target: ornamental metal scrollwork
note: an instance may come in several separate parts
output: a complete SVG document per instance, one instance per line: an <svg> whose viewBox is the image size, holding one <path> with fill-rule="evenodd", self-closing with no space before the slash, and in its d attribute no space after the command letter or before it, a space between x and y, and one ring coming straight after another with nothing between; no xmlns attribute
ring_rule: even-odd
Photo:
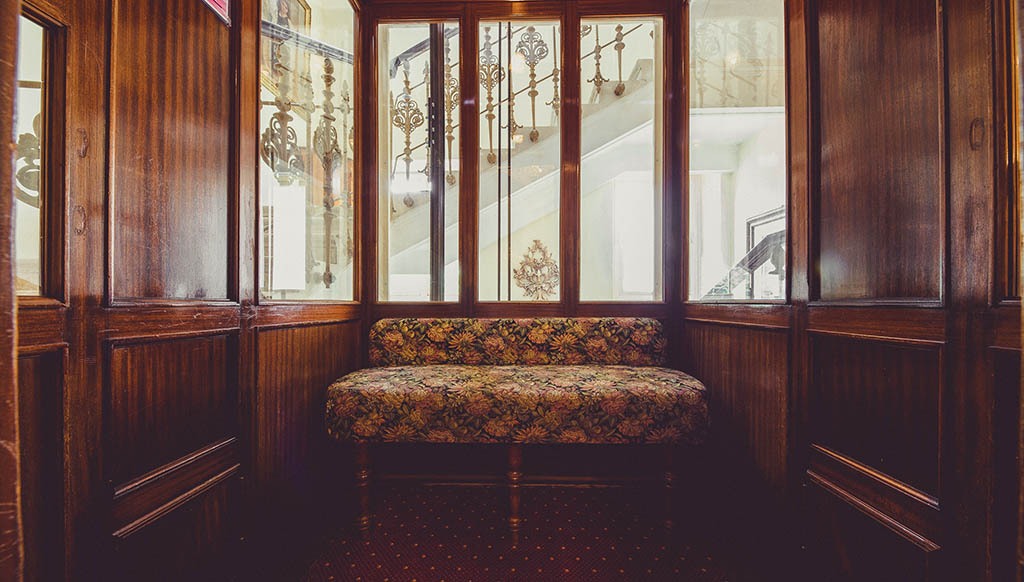
<svg viewBox="0 0 1024 582"><path fill-rule="evenodd" d="M39 208L41 203L40 190L40 184L41 170L40 166L41 156L41 114L37 114L33 119L32 126L33 132L19 135L16 147L17 162L25 161L25 165L16 171L15 195L18 200L35 208Z"/></svg>
<svg viewBox="0 0 1024 582"><path fill-rule="evenodd" d="M532 128L529 135L531 142L538 142L539 136L536 120L536 97L538 96L536 76L536 65L549 55L548 45L543 39L541 34L536 31L535 27L530 25L522 35L516 47L516 52L522 56L529 69L529 88L528 95L531 100L531 114Z"/></svg>
<svg viewBox="0 0 1024 582"><path fill-rule="evenodd" d="M513 274L517 286L524 291L524 295L534 300L543 301L554 295L558 289L560 275L558 265L545 245L539 240L535 240L523 256L518 268L514 269Z"/></svg>
<svg viewBox="0 0 1024 582"><path fill-rule="evenodd" d="M497 159L494 151L493 138L493 123L495 119L493 96L493 91L505 78L505 71L492 49L493 45L490 34L490 27L484 27L484 46L479 65L479 80L486 93L486 105L484 110L488 125L488 149L487 160L493 166Z"/></svg>
<svg viewBox="0 0 1024 582"><path fill-rule="evenodd" d="M306 168L299 149L295 129L289 125L293 118L290 113L291 105L289 100L290 90L290 70L284 63L288 57L288 47L281 43L275 52L274 68L277 74L278 91L274 101L277 111L272 115L268 127L262 135L260 145L260 158L273 170L276 180L283 186L290 185Z"/></svg>
<svg viewBox="0 0 1024 582"><path fill-rule="evenodd" d="M407 61L403 65L405 84L403 92L395 99L392 106L391 123L403 132L405 141L403 156L406 168L406 179L410 177L411 173L412 153L412 134L415 129L423 125L425 118L416 101L412 98L409 77L409 65Z"/></svg>

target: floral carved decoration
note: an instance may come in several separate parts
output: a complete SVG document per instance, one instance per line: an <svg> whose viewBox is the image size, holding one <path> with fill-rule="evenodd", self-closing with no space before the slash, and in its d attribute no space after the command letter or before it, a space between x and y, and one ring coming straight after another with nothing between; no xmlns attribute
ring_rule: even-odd
<svg viewBox="0 0 1024 582"><path fill-rule="evenodd" d="M521 260L518 268L514 269L513 273L516 284L521 288L526 296L534 300L546 300L557 292L560 278L558 265L545 245L539 240L535 240Z"/></svg>

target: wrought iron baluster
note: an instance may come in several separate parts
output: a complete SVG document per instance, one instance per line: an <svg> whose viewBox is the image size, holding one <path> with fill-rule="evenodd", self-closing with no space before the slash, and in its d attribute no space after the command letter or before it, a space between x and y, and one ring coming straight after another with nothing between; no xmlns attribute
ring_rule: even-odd
<svg viewBox="0 0 1024 582"><path fill-rule="evenodd" d="M499 61L498 57L494 54L492 48L493 44L490 34L490 27L484 27L484 48L480 60L479 79L486 92L486 106L484 110L488 125L488 145L489 151L487 157L488 162L492 165L496 163L497 159L494 149L493 136L493 123L495 119L493 95L494 90L505 77L505 72Z"/></svg>
<svg viewBox="0 0 1024 582"><path fill-rule="evenodd" d="M423 73L423 81L420 85L425 86L425 100L428 109L427 116L434 114L430 112L434 106L430 103L431 87L431 69L432 63L430 57L424 62ZM425 148L425 160L423 169L420 171L429 181L431 173L431 147ZM428 144L430 139L428 135Z"/></svg>
<svg viewBox="0 0 1024 582"><path fill-rule="evenodd" d="M586 82L595 84L594 85L596 93L599 95L603 84L610 80L602 76L601 69L601 53L602 47L599 38L599 25L594 25L595 45L593 52L595 64L595 73L593 77Z"/></svg>
<svg viewBox="0 0 1024 582"><path fill-rule="evenodd" d="M617 53L618 75L618 83L613 93L617 96L621 96L625 90L625 86L623 80L623 61L622 52L625 47L623 31L623 26L619 23L615 28L616 33L614 49Z"/></svg>
<svg viewBox="0 0 1024 582"><path fill-rule="evenodd" d="M450 44L447 37L445 37L445 83L444 90L446 119L445 132L447 144L448 170L446 180L449 185L454 185L456 181L453 168L454 123L453 118L459 99L459 80L452 75L453 67L450 61Z"/></svg>
<svg viewBox="0 0 1024 582"><path fill-rule="evenodd" d="M511 161L511 146L514 137L522 126L516 122L514 110L515 108L515 97L519 94L514 89L512 75L512 68L511 63L513 56L512 46L511 42L513 34L511 31L506 38L507 42L507 58L509 63L507 76L508 78L508 120L506 125L507 131L507 138L509 142L508 154ZM511 24L507 24L509 30L511 30ZM511 165L508 170L511 172Z"/></svg>
<svg viewBox="0 0 1024 582"><path fill-rule="evenodd" d="M528 95L531 100L531 114L532 128L529 135L531 142L537 142L539 138L539 132L536 121L536 97L538 96L536 76L536 65L549 54L549 48L538 31L532 25L527 27L516 46L516 52L523 57L529 69L529 88Z"/></svg>
<svg viewBox="0 0 1024 582"><path fill-rule="evenodd" d="M560 112L559 77L560 72L558 65L558 49L559 45L557 35L557 26L552 26L552 45L555 49L552 54L554 64L552 72L550 76L552 80L553 88L553 96L551 101L544 103L552 107L554 115L558 116Z"/></svg>
<svg viewBox="0 0 1024 582"><path fill-rule="evenodd" d="M324 58L324 83L322 113L320 121L314 133L313 140L314 151L321 161L324 170L322 203L324 210L323 216L324 226L324 263L323 284L329 289L335 277L331 271L330 247L334 214L333 210L335 199L333 188L333 176L335 164L341 155L335 123L334 108L332 87L335 80L333 63L330 58Z"/></svg>

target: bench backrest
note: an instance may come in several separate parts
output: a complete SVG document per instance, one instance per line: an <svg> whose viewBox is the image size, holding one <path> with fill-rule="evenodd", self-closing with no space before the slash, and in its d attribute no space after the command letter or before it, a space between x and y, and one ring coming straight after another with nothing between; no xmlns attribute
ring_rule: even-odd
<svg viewBox="0 0 1024 582"><path fill-rule="evenodd" d="M666 362L667 342L661 321L648 318L540 318L518 319L425 318L380 319L371 328L369 342L370 365L377 367L440 364L503 365L586 364L645 366L661 366Z"/></svg>

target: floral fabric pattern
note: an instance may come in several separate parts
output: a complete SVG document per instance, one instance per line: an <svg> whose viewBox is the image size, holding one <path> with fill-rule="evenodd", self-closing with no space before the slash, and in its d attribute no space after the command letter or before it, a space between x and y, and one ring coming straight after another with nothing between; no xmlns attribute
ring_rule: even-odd
<svg viewBox="0 0 1024 582"><path fill-rule="evenodd" d="M698 444L704 441L708 427L707 395L702 383L681 371L649 366L585 365L512 366L464 365L417 365L364 369L345 376L328 388L327 425L330 436L345 441L461 443L677 443Z"/></svg>
<svg viewBox="0 0 1024 582"><path fill-rule="evenodd" d="M370 363L374 366L399 366L449 364L492 365L578 365L589 364L643 366L659 366L665 364L667 342L661 322L647 318L540 318L522 319L407 318L379 320L371 328L369 342Z"/></svg>

